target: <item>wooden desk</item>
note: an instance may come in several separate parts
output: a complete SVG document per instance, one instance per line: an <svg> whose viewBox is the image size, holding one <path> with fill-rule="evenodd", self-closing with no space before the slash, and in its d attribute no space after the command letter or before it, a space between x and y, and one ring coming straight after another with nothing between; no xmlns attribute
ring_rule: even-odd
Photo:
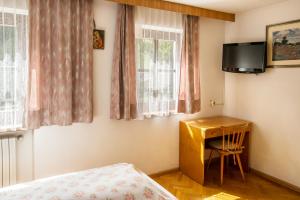
<svg viewBox="0 0 300 200"><path fill-rule="evenodd" d="M241 155L241 159L244 171L248 172L248 154L249 138L249 134L251 130L251 122L247 121L224 116L219 116L217 117L203 118L194 120L180 121L180 154L179 162L180 170L185 174L197 182L203 185L205 176L204 177L205 149L205 141L209 139L218 137L222 136L221 128L222 126L227 127L239 125L248 125L248 130L244 140L244 144L245 148Z"/></svg>

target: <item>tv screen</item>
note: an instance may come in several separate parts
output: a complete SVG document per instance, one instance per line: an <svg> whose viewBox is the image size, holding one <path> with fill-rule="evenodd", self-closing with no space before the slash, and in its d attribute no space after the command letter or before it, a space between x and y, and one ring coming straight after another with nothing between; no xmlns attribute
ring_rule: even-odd
<svg viewBox="0 0 300 200"><path fill-rule="evenodd" d="M246 73L261 73L265 71L266 59L266 43L264 42L255 42L251 43L240 43L224 44L223 47L223 60L222 67L223 71L229 72Z"/></svg>

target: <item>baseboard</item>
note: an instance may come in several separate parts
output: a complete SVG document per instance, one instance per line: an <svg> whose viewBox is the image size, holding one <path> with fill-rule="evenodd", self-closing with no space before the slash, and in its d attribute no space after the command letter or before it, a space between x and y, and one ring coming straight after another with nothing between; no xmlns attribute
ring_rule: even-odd
<svg viewBox="0 0 300 200"><path fill-rule="evenodd" d="M156 173L155 173L148 175L152 178L154 178L164 175L175 172L179 171L179 168L174 168L172 169L166 170Z"/></svg>
<svg viewBox="0 0 300 200"><path fill-rule="evenodd" d="M250 167L250 172L265 179L275 183L281 186L292 190L296 192L300 193L300 187L294 185L284 181L272 176L258 170L251 168Z"/></svg>
<svg viewBox="0 0 300 200"><path fill-rule="evenodd" d="M281 186L289 189L294 191L298 193L300 193L300 187L294 185L279 179L270 175L264 173L258 170L252 168L248 168L250 169L250 173L252 173L260 177L277 184ZM178 168L174 168L172 169L166 170L156 173L155 173L148 175L152 178L155 178L161 176L171 173L180 171L180 169ZM218 159L212 159L212 161L216 161Z"/></svg>

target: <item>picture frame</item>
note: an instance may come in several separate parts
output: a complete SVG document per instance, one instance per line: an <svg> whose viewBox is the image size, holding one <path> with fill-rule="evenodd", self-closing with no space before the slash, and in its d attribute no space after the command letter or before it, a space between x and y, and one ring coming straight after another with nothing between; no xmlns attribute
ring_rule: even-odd
<svg viewBox="0 0 300 200"><path fill-rule="evenodd" d="M300 20L296 20L277 24L268 25L266 28L267 50L267 67L300 67Z"/></svg>
<svg viewBox="0 0 300 200"><path fill-rule="evenodd" d="M96 49L100 49L104 50L105 46L105 31L103 30L94 29L93 32L93 48Z"/></svg>

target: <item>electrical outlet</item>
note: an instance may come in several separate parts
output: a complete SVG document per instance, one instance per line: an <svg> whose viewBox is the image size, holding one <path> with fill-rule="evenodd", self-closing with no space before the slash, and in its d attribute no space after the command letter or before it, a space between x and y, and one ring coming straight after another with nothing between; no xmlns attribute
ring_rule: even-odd
<svg viewBox="0 0 300 200"><path fill-rule="evenodd" d="M210 100L210 105L212 108L216 106L222 106L225 104L223 103L218 103L214 100Z"/></svg>
<svg viewBox="0 0 300 200"><path fill-rule="evenodd" d="M210 100L210 106L213 107L216 105L216 104L215 100Z"/></svg>

